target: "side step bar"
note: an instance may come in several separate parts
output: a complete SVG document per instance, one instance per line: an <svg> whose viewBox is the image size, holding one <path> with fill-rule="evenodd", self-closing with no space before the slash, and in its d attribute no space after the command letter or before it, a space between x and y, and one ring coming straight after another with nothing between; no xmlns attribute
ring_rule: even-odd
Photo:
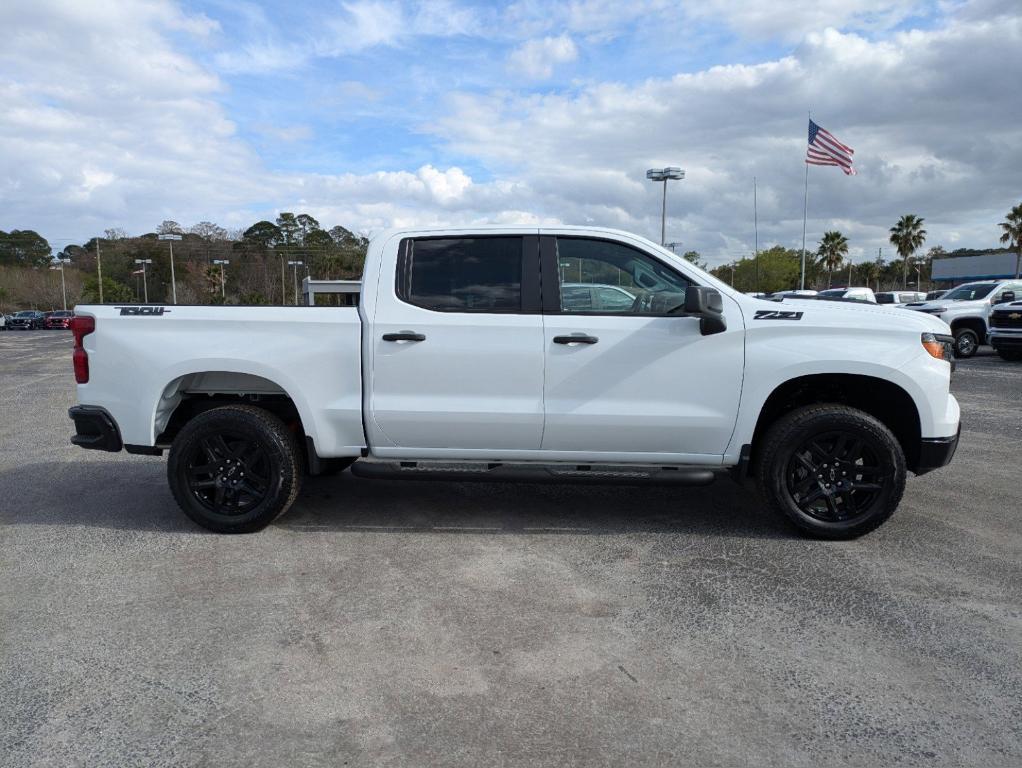
<svg viewBox="0 0 1022 768"><path fill-rule="evenodd" d="M350 470L354 476L366 479L430 480L452 482L519 482L542 483L577 483L607 485L704 486L715 482L715 472L711 469L686 467L612 467L581 465L549 465L488 463L453 465L449 463L355 461Z"/></svg>

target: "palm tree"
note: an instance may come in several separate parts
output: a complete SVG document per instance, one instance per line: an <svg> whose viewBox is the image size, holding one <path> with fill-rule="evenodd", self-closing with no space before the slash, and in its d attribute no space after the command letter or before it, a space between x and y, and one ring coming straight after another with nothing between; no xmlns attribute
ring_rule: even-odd
<svg viewBox="0 0 1022 768"><path fill-rule="evenodd" d="M824 233L819 245L817 254L821 259L822 264L828 269L828 288L831 288L833 271L840 266L848 251L848 239L838 231L829 231Z"/></svg>
<svg viewBox="0 0 1022 768"><path fill-rule="evenodd" d="M1006 216L1006 220L998 225L1004 230L1000 237L1000 242L1005 243L1017 250L1016 259L1015 279L1020 278L1020 266L1022 266L1022 202L1018 205L1014 206Z"/></svg>
<svg viewBox="0 0 1022 768"><path fill-rule="evenodd" d="M896 225L890 229L890 241L896 248L903 261L903 289L907 288L907 278L909 262L914 252L923 245L927 232L921 227L924 219L912 214L902 215Z"/></svg>
<svg viewBox="0 0 1022 768"><path fill-rule="evenodd" d="M867 287L874 283L876 284L876 289L879 293L879 280L881 276L883 268L882 262L879 260L866 262L861 265L860 272L863 276Z"/></svg>

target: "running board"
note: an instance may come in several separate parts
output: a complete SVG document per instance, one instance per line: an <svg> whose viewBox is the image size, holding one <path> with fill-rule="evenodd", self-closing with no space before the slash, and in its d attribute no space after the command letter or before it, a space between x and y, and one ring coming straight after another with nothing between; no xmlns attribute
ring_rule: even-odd
<svg viewBox="0 0 1022 768"><path fill-rule="evenodd" d="M357 477L368 479L430 480L452 482L519 482L542 483L575 483L613 485L704 486L715 482L715 472L711 469L684 467L615 467L583 465L549 465L493 463L461 464L426 462L398 462L356 461L350 468L351 473Z"/></svg>

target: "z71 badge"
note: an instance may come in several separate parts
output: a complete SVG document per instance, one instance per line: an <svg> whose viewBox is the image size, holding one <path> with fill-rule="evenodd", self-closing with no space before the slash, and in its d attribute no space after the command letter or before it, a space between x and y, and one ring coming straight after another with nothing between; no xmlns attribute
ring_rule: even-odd
<svg viewBox="0 0 1022 768"><path fill-rule="evenodd" d="M120 310L120 316L160 316L171 311L163 306L122 306L116 308Z"/></svg>
<svg viewBox="0 0 1022 768"><path fill-rule="evenodd" d="M803 311L781 311L759 310L755 312L754 320L800 320L803 315Z"/></svg>

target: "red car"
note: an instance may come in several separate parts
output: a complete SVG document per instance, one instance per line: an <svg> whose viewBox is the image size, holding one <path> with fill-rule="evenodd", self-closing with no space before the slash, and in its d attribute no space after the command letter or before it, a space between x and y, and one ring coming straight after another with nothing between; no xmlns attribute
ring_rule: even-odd
<svg viewBox="0 0 1022 768"><path fill-rule="evenodd" d="M49 312L44 322L44 329L68 329L74 316L74 312L67 310Z"/></svg>

